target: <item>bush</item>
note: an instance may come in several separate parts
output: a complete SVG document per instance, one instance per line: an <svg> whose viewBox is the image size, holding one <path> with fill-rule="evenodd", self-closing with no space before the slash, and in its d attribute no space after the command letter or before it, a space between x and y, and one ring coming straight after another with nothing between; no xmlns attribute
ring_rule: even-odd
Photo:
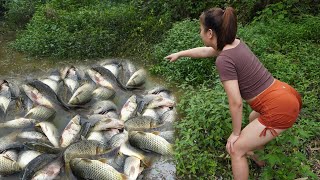
<svg viewBox="0 0 320 180"><path fill-rule="evenodd" d="M4 6L6 10L5 14L6 20L6 21L12 28L19 27L24 27L29 21L33 16L34 12L35 14L36 7L46 2L46 0L31 0L33 1L27 0L9 0L5 1Z"/></svg>

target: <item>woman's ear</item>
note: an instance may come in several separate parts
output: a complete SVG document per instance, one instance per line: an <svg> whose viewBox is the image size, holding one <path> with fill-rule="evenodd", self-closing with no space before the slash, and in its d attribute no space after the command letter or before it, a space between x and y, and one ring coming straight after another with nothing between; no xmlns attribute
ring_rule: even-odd
<svg viewBox="0 0 320 180"><path fill-rule="evenodd" d="M208 37L208 38L212 39L214 34L215 33L211 30L213 29L208 29L207 33Z"/></svg>

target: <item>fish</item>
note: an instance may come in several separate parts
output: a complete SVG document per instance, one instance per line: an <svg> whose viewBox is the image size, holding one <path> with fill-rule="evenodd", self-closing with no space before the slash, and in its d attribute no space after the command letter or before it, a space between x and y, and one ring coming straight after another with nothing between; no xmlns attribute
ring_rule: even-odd
<svg viewBox="0 0 320 180"><path fill-rule="evenodd" d="M121 153L128 156L133 156L139 159L148 167L150 167L154 160L152 155L148 155L146 152L132 146L129 142L130 141L126 141L126 142L121 144L119 151Z"/></svg>
<svg viewBox="0 0 320 180"><path fill-rule="evenodd" d="M24 169L28 164L28 163L38 156L42 154L43 153L41 153L37 151L31 150L28 150L20 152L18 158L17 162L22 169Z"/></svg>
<svg viewBox="0 0 320 180"><path fill-rule="evenodd" d="M101 131L92 131L94 132L90 132L88 135L87 140L90 140L97 141L102 144L105 145L107 145L108 139L107 140L104 136L104 133Z"/></svg>
<svg viewBox="0 0 320 180"><path fill-rule="evenodd" d="M110 129L122 129L124 126L124 122L120 120L113 118L104 118L102 119L95 124L91 130L92 131L100 131Z"/></svg>
<svg viewBox="0 0 320 180"><path fill-rule="evenodd" d="M144 84L147 78L147 74L145 70L144 69L140 69L134 73L130 78L126 84L127 87L134 86L140 86Z"/></svg>
<svg viewBox="0 0 320 180"><path fill-rule="evenodd" d="M127 90L120 81L116 78L112 72L105 68L101 66L95 66L87 70L89 77L95 82L95 83L100 85L101 86L117 91L127 91Z"/></svg>
<svg viewBox="0 0 320 180"><path fill-rule="evenodd" d="M121 78L124 83L125 84L126 84L132 75L136 72L136 68L134 64L133 64L129 61L123 61L122 64L122 74L121 72L122 77Z"/></svg>
<svg viewBox="0 0 320 180"><path fill-rule="evenodd" d="M111 149L102 144L98 143L100 142L89 140L82 140L68 146L64 152L63 157L64 155L64 160L66 165L69 163L71 159L79 157L83 157L101 154L110 151Z"/></svg>
<svg viewBox="0 0 320 180"><path fill-rule="evenodd" d="M99 73L91 69L90 68L87 72L90 77L96 84L101 86L102 87L113 90L114 91L116 91L115 87L112 83L107 80L109 79L106 79ZM112 75L114 76L113 73Z"/></svg>
<svg viewBox="0 0 320 180"><path fill-rule="evenodd" d="M2 152L14 146L18 146L22 144L18 142L15 142L18 132L13 132L0 138L0 152Z"/></svg>
<svg viewBox="0 0 320 180"><path fill-rule="evenodd" d="M115 61L106 61L108 62L104 62L100 64L103 67L107 69L117 78L119 73L119 68L123 65L119 62Z"/></svg>
<svg viewBox="0 0 320 180"><path fill-rule="evenodd" d="M123 106L120 112L120 119L124 121L125 121L132 117L136 115L137 107L138 107L137 103L137 99L136 95L132 95L126 102Z"/></svg>
<svg viewBox="0 0 320 180"><path fill-rule="evenodd" d="M29 81L25 84L23 85L23 89L28 97L34 102L35 102L38 104L53 108L54 108L54 104L58 105L65 109L65 110L69 110L70 109L66 103L61 100L61 99L49 86L38 80L34 79Z"/></svg>
<svg viewBox="0 0 320 180"><path fill-rule="evenodd" d="M121 145L127 141L128 141L128 132L124 130L122 133L119 133L113 136L110 140L109 142L108 140L108 145L112 148L120 147Z"/></svg>
<svg viewBox="0 0 320 180"><path fill-rule="evenodd" d="M49 122L43 121L45 122L41 122L37 124L36 123L36 127L40 127L42 131L47 137L51 143L54 147L59 147L59 136L58 131L54 124L53 124Z"/></svg>
<svg viewBox="0 0 320 180"><path fill-rule="evenodd" d="M160 121L160 118L158 114L155 109L145 109L143 113L142 112L142 116L147 116L151 117L156 120L159 121Z"/></svg>
<svg viewBox="0 0 320 180"><path fill-rule="evenodd" d="M162 125L159 121L151 117L147 116L137 116L132 118L131 118L126 121L125 122L125 129L129 131L141 130L145 130L160 127Z"/></svg>
<svg viewBox="0 0 320 180"><path fill-rule="evenodd" d="M118 129L109 129L105 131L99 131L103 133L104 138L106 141L106 142L110 141L113 136L119 133L120 133Z"/></svg>
<svg viewBox="0 0 320 180"><path fill-rule="evenodd" d="M81 123L80 122L81 118L80 115L77 115L73 117L64 129L61 135L60 144L61 147L66 147L80 138L81 127Z"/></svg>
<svg viewBox="0 0 320 180"><path fill-rule="evenodd" d="M160 117L160 121L163 123L173 123L175 121L177 114L176 108L166 107L158 107L160 108L156 108L156 110Z"/></svg>
<svg viewBox="0 0 320 180"><path fill-rule="evenodd" d="M24 131L20 133L17 136L18 140L19 138L21 142L22 140L27 141L32 141L41 142L48 143L46 142L50 143L47 137L43 134L39 132L33 131Z"/></svg>
<svg viewBox="0 0 320 180"><path fill-rule="evenodd" d="M34 119L41 121L45 121L53 117L54 117L54 116L56 112L53 108L49 108L41 105L37 105L39 106L36 106L28 111L26 115L23 117L27 118Z"/></svg>
<svg viewBox="0 0 320 180"><path fill-rule="evenodd" d="M124 164L124 174L130 178L128 179L137 179L137 178L141 173L144 169L143 167L140 167L140 159L136 157L132 156L128 157L127 157Z"/></svg>
<svg viewBox="0 0 320 180"><path fill-rule="evenodd" d="M60 179L58 176L63 165L62 157L57 159L51 162L45 166L41 169L36 172L32 177L31 179L34 180L47 180Z"/></svg>
<svg viewBox="0 0 320 180"><path fill-rule="evenodd" d="M47 154L45 153L38 156L28 163L28 164L25 168L22 178L22 180L27 180L32 178L35 173L39 171L39 170L43 168L51 162L58 158L61 155L59 154Z"/></svg>
<svg viewBox="0 0 320 180"><path fill-rule="evenodd" d="M105 114L110 111L116 111L117 113L117 107L112 101L108 100L103 100L105 101L99 101L94 104L91 109L91 112L94 114Z"/></svg>
<svg viewBox="0 0 320 180"><path fill-rule="evenodd" d="M10 159L14 161L17 161L18 159L18 150L14 149L10 149L6 150L0 154L2 155L9 158Z"/></svg>
<svg viewBox="0 0 320 180"><path fill-rule="evenodd" d="M4 81L0 84L0 107L3 113L2 117L3 116L4 117L6 113L10 103L12 99L11 98L11 93L10 89L9 84L6 80L2 80Z"/></svg>
<svg viewBox="0 0 320 180"><path fill-rule="evenodd" d="M69 66L65 68L64 68L61 73L61 78L62 78L64 83L68 88L72 94L74 93L76 89L78 89L80 85L80 81L83 80L84 80L84 76L85 76L83 71L79 69L74 66Z"/></svg>
<svg viewBox="0 0 320 180"><path fill-rule="evenodd" d="M160 95L147 95L145 96L144 97L144 101L147 102L148 102L146 108L150 108L150 109L159 107L163 106L170 107L174 107L176 103L172 100L168 98L166 98Z"/></svg>
<svg viewBox="0 0 320 180"><path fill-rule="evenodd" d="M6 122L2 123L0 123L0 128L25 128L30 127L39 122L38 120L26 118L17 118L19 119L10 120Z"/></svg>
<svg viewBox="0 0 320 180"><path fill-rule="evenodd" d="M10 175L21 171L21 168L16 161L13 160L2 154L0 154L0 175L3 176Z"/></svg>
<svg viewBox="0 0 320 180"><path fill-rule="evenodd" d="M23 143L24 147L26 147L28 149L37 151L42 153L57 154L64 150L65 149L54 147L51 145L45 143L39 142L38 142L27 141Z"/></svg>
<svg viewBox="0 0 320 180"><path fill-rule="evenodd" d="M107 100L113 98L115 94L115 91L113 89L109 89L105 87L99 86L101 87L96 88L93 92L93 98L100 100Z"/></svg>
<svg viewBox="0 0 320 180"><path fill-rule="evenodd" d="M78 177L86 179L99 179L126 180L127 178L125 175L120 173L111 166L107 164L107 160L105 159L96 160L92 160L84 158L74 158L76 159L72 159L70 163L71 165L72 170Z"/></svg>
<svg viewBox="0 0 320 180"><path fill-rule="evenodd" d="M68 104L75 105L79 105L88 103L91 100L92 96L92 92L94 91L95 87L90 83L85 83L79 87L73 94L68 103Z"/></svg>
<svg viewBox="0 0 320 180"><path fill-rule="evenodd" d="M61 80L60 72L57 70L53 70L48 78L43 79L40 81L47 85L57 94L59 89L59 83L60 83L62 79Z"/></svg>
<svg viewBox="0 0 320 180"><path fill-rule="evenodd" d="M162 92L166 92L167 94L171 94L171 91L166 88L162 86L157 86L147 91L147 94L155 94L156 95Z"/></svg>
<svg viewBox="0 0 320 180"><path fill-rule="evenodd" d="M173 154L173 150L172 145L163 138L157 135L152 133L148 133L140 131L130 131L129 134L129 140L130 144L143 150L154 152L155 152L162 155L171 155Z"/></svg>

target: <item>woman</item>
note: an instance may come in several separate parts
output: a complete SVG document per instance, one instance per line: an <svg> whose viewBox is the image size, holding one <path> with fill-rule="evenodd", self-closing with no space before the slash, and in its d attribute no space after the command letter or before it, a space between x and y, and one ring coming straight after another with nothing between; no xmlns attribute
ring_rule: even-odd
<svg viewBox="0 0 320 180"><path fill-rule="evenodd" d="M232 164L232 168L234 179L248 179L249 171L246 155L253 155L253 151L259 149L278 135L293 125L297 118L302 104L300 96L291 86L274 78L251 51L242 40L236 39L237 25L237 18L233 8L229 7L224 10L220 8L212 8L202 13L200 17L201 38L206 47L200 47L174 53L166 57L171 63L182 57L203 58L217 56L215 64L226 93L228 97L229 107L232 120L232 126L233 130L227 141L226 148L231 157ZM242 98L250 105L253 110L249 117L250 123L241 131L243 102ZM255 160L261 165L262 162Z"/></svg>

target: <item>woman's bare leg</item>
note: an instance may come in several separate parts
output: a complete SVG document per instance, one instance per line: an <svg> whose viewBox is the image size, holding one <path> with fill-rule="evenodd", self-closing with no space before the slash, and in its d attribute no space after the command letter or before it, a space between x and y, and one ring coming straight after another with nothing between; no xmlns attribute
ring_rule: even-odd
<svg viewBox="0 0 320 180"><path fill-rule="evenodd" d="M234 144L233 152L231 152L232 170L234 179L237 180L247 180L249 175L249 170L247 161L246 154L247 153L253 150L257 149L257 147L262 146L269 142L270 141L275 138L270 132L271 131L267 131L266 136L259 137L260 133L264 130L266 126L265 126L258 121L258 119L255 119L250 123L242 130L239 138ZM275 129L275 130L278 134L282 133L286 129Z"/></svg>
<svg viewBox="0 0 320 180"><path fill-rule="evenodd" d="M259 167L263 167L265 164L265 162L260 160L259 159L258 155L254 154L254 152L252 151L250 151L246 153L247 157L253 160ZM249 123L250 123L255 119L257 119L260 115L261 114L255 111L252 111L249 116ZM264 148L264 146L259 146L261 147L256 147L258 148L254 150L259 150Z"/></svg>

